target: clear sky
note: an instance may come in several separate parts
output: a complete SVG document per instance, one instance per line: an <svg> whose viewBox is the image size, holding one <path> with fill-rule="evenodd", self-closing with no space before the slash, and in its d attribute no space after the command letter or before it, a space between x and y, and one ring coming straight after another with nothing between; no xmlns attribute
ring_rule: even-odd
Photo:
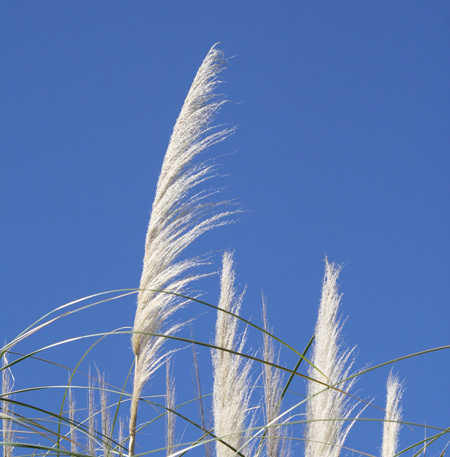
<svg viewBox="0 0 450 457"><path fill-rule="evenodd" d="M75 299L106 290L138 287L146 229L158 174L174 122L197 69L210 47L218 41L229 61L220 90L231 102L223 108L217 121L238 126L237 134L209 152L223 165L217 184L228 198L236 198L246 211L237 223L206 235L188 251L193 255L212 251L217 271L222 249L235 249L239 287L248 286L242 316L261 323L261 290L268 299L270 320L276 334L301 351L312 335L320 296L324 256L345 266L341 274L342 314L346 319L344 334L348 346L357 345L356 370L412 353L449 344L450 172L449 86L450 3L443 1L285 1L59 1L26 2L19 0L0 3L1 252L0 335L6 342L47 311ZM449 351L442 351L396 363L394 369L405 382L404 419L441 427L449 427ZM28 350L60 339L132 325L135 309L135 297L96 307L44 331L16 350ZM114 385L122 386L133 356L127 336L107 339L89 355ZM356 423L347 444L361 451L378 456L381 439L381 424ZM16 387L67 383L67 371L57 369L50 382L50 367L37 363L23 372L17 367ZM190 348L175 355L179 403L196 396ZM364 375L358 383L358 395L382 407L389 366ZM214 315L195 304L183 316L201 316L191 325L195 339L212 342ZM86 342L43 353L42 357L73 367L90 344ZM198 348L204 392L209 392L209 350ZM420 440L425 432L420 427L402 428L401 446ZM218 277L197 286L213 304L217 301ZM261 335L250 332L247 351L257 352ZM145 394L163 393L162 372ZM189 439L189 432L180 421L178 440ZM379 410L368 408L364 417L383 417ZM294 358L283 351L282 360L291 368ZM301 379L292 388L293 392L305 393ZM446 440L427 454L438 455ZM296 443L295 455L302 455L302 443ZM141 421L155 413L143 410ZM302 436L298 425L292 436Z"/></svg>

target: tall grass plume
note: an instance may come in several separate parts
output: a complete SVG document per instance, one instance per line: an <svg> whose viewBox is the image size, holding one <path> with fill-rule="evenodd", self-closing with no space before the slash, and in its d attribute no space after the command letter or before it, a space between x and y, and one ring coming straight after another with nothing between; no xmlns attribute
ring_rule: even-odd
<svg viewBox="0 0 450 457"><path fill-rule="evenodd" d="M266 453L267 457L277 457L289 455L288 441L284 440L286 433L285 429L283 425L277 426L276 423L278 422L281 411L283 386L283 377L281 371L269 364L279 364L279 355L275 354L274 340L265 333L263 335L263 359L270 363L263 366L264 405L265 424L269 426L265 433L265 439ZM267 305L265 297L262 297L263 311L263 323L265 331L272 333L269 324L267 313Z"/></svg>
<svg viewBox="0 0 450 457"><path fill-rule="evenodd" d="M245 435L243 431L249 414L250 388L249 374L251 363L243 360L240 356L225 350L241 352L246 340L246 333L238 333L239 320L226 312L238 315L242 304L243 294L238 295L235 288L235 278L233 254L226 251L223 257L221 280L221 291L216 323L215 346L226 349L227 350L213 349L212 354L214 383L213 388L213 404L214 434L221 440L226 442L228 446L216 440L216 457L234 457L244 444ZM245 448L242 453L246 452Z"/></svg>
<svg viewBox="0 0 450 457"><path fill-rule="evenodd" d="M346 378L351 367L349 361L352 351L343 349L341 340L342 322L338 316L341 297L338 292L337 282L341 267L329 262L325 258L325 273L319 310L315 330L315 339L311 363L319 369L309 366L309 376L330 385L334 385ZM344 393L334 389L326 388L321 384L309 380L307 392L308 397L306 414L307 424L305 435L305 457L338 457L352 423L345 426L344 421L352 409L348 406L348 398ZM340 390L348 391L354 382L350 381L338 384Z"/></svg>
<svg viewBox="0 0 450 457"><path fill-rule="evenodd" d="M383 424L382 456L383 457L393 457L397 452L399 431L401 426L400 422L401 420L401 400L403 393L403 388L398 376L394 375L391 371L388 377L386 387L386 407L385 420Z"/></svg>
<svg viewBox="0 0 450 457"><path fill-rule="evenodd" d="M11 398L10 391L11 393L14 383L14 379L11 371L8 365L8 360L5 352L2 358L2 376L1 397L2 433L4 443L12 443L14 440L13 421L12 414L12 405L9 401ZM3 453L4 457L12 457L12 453L14 448L11 444L3 444Z"/></svg>
<svg viewBox="0 0 450 457"><path fill-rule="evenodd" d="M213 195L217 192L210 190L198 190L198 186L214 176L215 167L205 159L198 160L200 155L211 146L222 141L232 133L234 129L218 129L210 126L224 100L214 94L223 65L223 55L214 45L207 54L194 79L173 130L158 181L145 242L145 251L132 339L132 346L135 357L135 371L130 413L130 455L134 455L138 400L144 386L154 372L164 361L166 354L160 355L159 350L165 339L153 335L162 333L169 335L175 333L183 324L165 325L168 319L183 303L176 296L157 292L163 289L178 293L182 291L193 281L199 277L198 273L192 273L195 268L205 263L201 258L179 259L180 254L196 239L205 232L228 222L227 218L232 212L224 209L224 202L214 201Z"/></svg>

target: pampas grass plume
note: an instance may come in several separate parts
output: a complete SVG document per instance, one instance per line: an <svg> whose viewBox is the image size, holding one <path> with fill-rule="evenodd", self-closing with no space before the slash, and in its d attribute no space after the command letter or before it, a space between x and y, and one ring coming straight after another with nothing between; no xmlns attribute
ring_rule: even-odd
<svg viewBox="0 0 450 457"><path fill-rule="evenodd" d="M245 436L243 432L248 414L248 409L250 398L249 374L251 363L243 361L240 356L218 349L213 349L212 354L214 383L213 388L213 404L214 434L221 440L227 443L230 447L216 440L216 457L231 457L236 455L236 451L240 450L244 443ZM229 252L224 252L221 279L221 292L216 324L215 346L238 352L242 351L246 338L245 332L239 336L238 329L238 319L220 309L238 315L242 304L243 295L237 295L235 288L235 276L233 258L233 254ZM246 453L245 448L242 453Z"/></svg>
<svg viewBox="0 0 450 457"><path fill-rule="evenodd" d="M388 377L386 387L386 406L385 421L383 425L382 457L393 457L397 451L399 430L401 426L401 406L400 404L403 393L402 385L398 377L391 372Z"/></svg>
<svg viewBox="0 0 450 457"><path fill-rule="evenodd" d="M338 292L337 281L341 268L325 259L325 274L323 282L322 292L315 332L315 341L311 363L326 376L324 376L313 367L309 366L309 376L313 378L331 385L335 385L347 377L351 364L349 360L352 351L342 349L341 338L342 323L338 317L338 313L341 297ZM307 419L305 453L305 457L338 457L352 423L344 427L343 419L347 417L351 410L348 405L348 399L345 394L333 389L326 389L323 385L309 380L308 386ZM339 384L339 389L346 391L350 389L353 383L352 381Z"/></svg>
<svg viewBox="0 0 450 457"><path fill-rule="evenodd" d="M130 413L130 455L134 455L136 423L139 397L144 386L156 369L163 363L168 354L158 355L164 339L153 335L162 333L170 335L176 332L183 324L164 326L168 319L184 303L174 295L157 292L163 289L178 293L184 291L188 284L201 276L192 273L193 269L205 263L201 258L178 260L179 256L194 240L207 231L229 222L228 216L234 212L223 210L223 202L210 202L214 191L198 190L198 186L214 176L215 167L206 161L196 160L207 148L223 140L232 133L233 129L215 129L210 125L224 101L214 94L214 90L219 82L217 78L223 67L223 55L214 45L204 60L195 77L174 127L158 181L145 243L145 253L132 337L132 346L135 357L135 371Z"/></svg>
<svg viewBox="0 0 450 457"><path fill-rule="evenodd" d="M289 455L289 448L283 440L286 434L282 427L273 425L277 421L281 411L281 404L282 400L281 396L283 389L283 376L279 370L268 364L264 364L263 369L264 401L265 422L270 425L266 431L266 453L267 457L277 457ZM272 364L279 364L279 354L276 358L274 343L273 339L265 333L263 335L263 356L264 360ZM263 311L263 323L265 331L270 332L269 324L267 314L267 305L265 297L262 297Z"/></svg>
<svg viewBox="0 0 450 457"><path fill-rule="evenodd" d="M8 367L8 360L5 352L2 358L2 375L1 398L4 400L1 402L2 418L2 428L3 442L8 443L12 443L14 438L11 403L5 400L11 397L9 396L14 384L14 380L11 371ZM3 446L3 453L4 457L12 457L12 454L14 447L5 443Z"/></svg>

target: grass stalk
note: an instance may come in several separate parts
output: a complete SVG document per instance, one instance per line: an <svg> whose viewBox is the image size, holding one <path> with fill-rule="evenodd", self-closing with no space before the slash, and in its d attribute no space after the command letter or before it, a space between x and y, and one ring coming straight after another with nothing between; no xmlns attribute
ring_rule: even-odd
<svg viewBox="0 0 450 457"><path fill-rule="evenodd" d="M69 385L69 393L68 391L69 397L69 417L70 423L69 428L70 446L71 452L76 453L77 451L77 432L75 424L75 415L76 405L75 400L72 389Z"/></svg>
<svg viewBox="0 0 450 457"><path fill-rule="evenodd" d="M89 368L88 377L88 430L87 445L88 453L92 456L96 456L96 441L95 437L96 433L96 419L95 396L95 392L93 384L93 379L91 375L91 368Z"/></svg>
<svg viewBox="0 0 450 457"><path fill-rule="evenodd" d="M97 369L98 375L98 381L100 396L101 425L102 437L103 457L109 457L111 453L111 424L110 415L108 409L108 394L104 374L101 374Z"/></svg>
<svg viewBox="0 0 450 457"><path fill-rule="evenodd" d="M171 374L170 360L166 360L166 407L167 411L166 418L166 436L167 456L171 455L175 449L175 431L176 415L172 412L175 408L175 382L172 373Z"/></svg>

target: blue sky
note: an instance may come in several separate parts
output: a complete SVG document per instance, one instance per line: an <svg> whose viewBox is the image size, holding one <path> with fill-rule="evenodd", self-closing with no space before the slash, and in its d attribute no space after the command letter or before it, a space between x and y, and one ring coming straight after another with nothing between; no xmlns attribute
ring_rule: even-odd
<svg viewBox="0 0 450 457"><path fill-rule="evenodd" d="M347 317L344 333L348 346L357 345L356 369L415 352L449 344L449 173L450 169L449 86L450 4L439 0L431 2L295 2L208 2L202 1L112 2L2 2L0 7L1 193L1 308L0 333L7 341L49 310L72 300L106 290L138 287L146 229L158 174L174 122L197 69L210 47L218 41L229 61L220 90L231 102L222 109L218 122L238 126L236 134L210 152L222 165L218 187L225 186L224 196L238 200L247 211L237 223L206 235L189 250L192 255L212 251L217 270L222 249L235 249L239 285L248 287L242 315L260 323L262 290L267 297L273 331L294 346L302 350L313 331L320 294L324 256L345 266L341 274L342 314ZM404 420L447 428L449 417L449 358L447 350L397 363L394 369L405 382ZM21 349L25 350L67 337L132 325L136 300L132 297L88 311L36 336ZM128 337L114 337L99 345L92 357L114 385L121 385L132 358ZM348 440L349 446L376 456L381 440L380 424L356 424ZM363 376L358 383L359 395L382 406L388 367ZM179 402L195 396L190 348L178 354L174 366L189 380L178 387ZM196 339L212 342L214 315L194 306L184 314L198 317L192 328ZM73 367L88 346L84 341L44 355L48 358ZM31 380L17 368L16 385L49 384L47 369L36 363ZM198 285L206 300L217 300L217 277ZM403 428L400 443L405 447L424 436L424 430ZM205 391L209 389L208 351L199 349ZM258 350L260 335L250 334L248 352ZM145 393L164 392L158 378ZM58 371L52 383L66 383L67 373ZM299 381L292 390L304 394L304 383ZM370 410L365 417L381 417L379 411ZM302 445L298 443L294 453L301 455ZM292 357L286 353L286 365L292 364Z"/></svg>

